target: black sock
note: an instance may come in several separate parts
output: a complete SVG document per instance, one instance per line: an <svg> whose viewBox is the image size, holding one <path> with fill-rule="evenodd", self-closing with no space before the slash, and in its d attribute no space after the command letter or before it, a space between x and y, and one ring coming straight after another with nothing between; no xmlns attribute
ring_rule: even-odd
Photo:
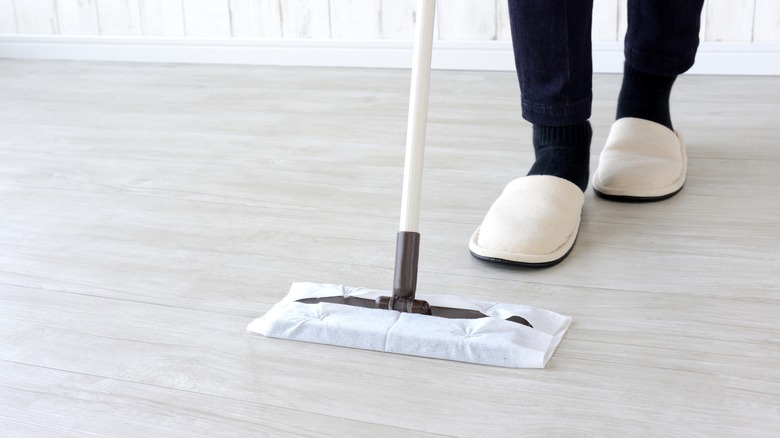
<svg viewBox="0 0 780 438"><path fill-rule="evenodd" d="M584 191L587 187L589 172L589 160L592 131L589 121L585 121L574 125L552 127L537 125L533 125L533 142L536 160L528 175L550 175L563 178L577 185Z"/></svg>
<svg viewBox="0 0 780 438"><path fill-rule="evenodd" d="M673 129L670 115L669 104L670 93L676 76L671 77L651 75L635 69L625 62L623 81L618 101L616 118L633 117L652 121Z"/></svg>

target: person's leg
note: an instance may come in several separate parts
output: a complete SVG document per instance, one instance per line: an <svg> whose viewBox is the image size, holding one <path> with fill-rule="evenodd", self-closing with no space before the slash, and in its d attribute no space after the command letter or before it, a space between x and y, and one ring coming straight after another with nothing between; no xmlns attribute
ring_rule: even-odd
<svg viewBox="0 0 780 438"><path fill-rule="evenodd" d="M670 94L675 78L693 65L698 44L700 17L703 0L628 0L628 28L625 40L625 71L618 101L616 117L605 146L600 154L598 168L594 174L593 187L597 194L608 199L622 201L654 201L668 198L680 191L685 183L687 171L687 156L682 136L673 129L669 107Z"/></svg>
<svg viewBox="0 0 780 438"><path fill-rule="evenodd" d="M634 0L628 2L628 27L625 39L625 56L624 77L618 104L616 118L633 117L653 121L673 130L669 107L669 99L672 86L677 76L686 71L693 65L699 42L698 38L703 0Z"/></svg>
<svg viewBox="0 0 780 438"><path fill-rule="evenodd" d="M591 114L592 92L591 30L592 0L509 0L509 12L516 67L521 91L523 117L533 124L533 142L536 155L536 160L528 175L553 175L569 180L584 191L587 185L590 143L592 132L588 120Z"/></svg>
<svg viewBox="0 0 780 438"><path fill-rule="evenodd" d="M562 260L572 248L577 236L589 171L589 153L592 131L589 122L592 98L591 24L592 0L508 0L515 57L522 98L522 116L533 124L533 142L536 159L528 175L511 181L491 207L481 225L473 234L469 247L472 254L479 259L529 266L549 266Z"/></svg>

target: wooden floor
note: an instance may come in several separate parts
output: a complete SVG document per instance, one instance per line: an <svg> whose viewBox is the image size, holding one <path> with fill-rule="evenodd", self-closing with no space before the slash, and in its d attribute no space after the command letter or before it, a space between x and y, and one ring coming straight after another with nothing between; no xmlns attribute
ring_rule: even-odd
<svg viewBox="0 0 780 438"><path fill-rule="evenodd" d="M467 240L504 184L531 165L530 126L521 120L516 79L511 73L433 72L423 203L420 290L542 307L573 316L573 325L545 370L514 370L269 339L245 331L248 323L282 298L294 280L390 288L400 195L409 77L407 71L127 64L1 60L0 65L0 434L4 437L268 436L399 437L435 436L760 437L780 434L780 77L681 77L673 97L673 119L689 141L689 181L679 196L657 204L621 204L600 200L588 189L580 237L568 260L544 270L512 269L479 262L468 255ZM593 170L613 116L620 76L595 76Z"/></svg>

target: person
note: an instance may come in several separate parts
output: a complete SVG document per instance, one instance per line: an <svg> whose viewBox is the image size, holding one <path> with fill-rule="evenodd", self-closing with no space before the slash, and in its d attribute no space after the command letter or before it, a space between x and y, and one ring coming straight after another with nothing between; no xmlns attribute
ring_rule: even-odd
<svg viewBox="0 0 780 438"><path fill-rule="evenodd" d="M522 117L533 124L533 142L535 161L527 175L510 182L491 207L469 242L470 253L479 259L529 266L547 266L560 262L571 251L578 233L581 213L589 177L589 162L592 131L589 121L592 103L592 50L591 46L592 0L508 0L513 46L521 96ZM593 178L593 190L602 198L617 201L658 201L675 195L685 183L687 160L682 136L674 130L669 109L670 94L675 78L693 66L699 42L698 38L703 0L629 0L627 4L628 26L624 42L624 72L616 116Z"/></svg>

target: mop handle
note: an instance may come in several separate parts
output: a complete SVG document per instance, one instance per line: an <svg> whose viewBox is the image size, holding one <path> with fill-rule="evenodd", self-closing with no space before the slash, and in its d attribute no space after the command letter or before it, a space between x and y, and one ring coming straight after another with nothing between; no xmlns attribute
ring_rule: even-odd
<svg viewBox="0 0 780 438"><path fill-rule="evenodd" d="M420 201L428 106L429 87L431 66L434 20L436 0L418 0L413 55L412 76L408 117L401 213L400 227L398 231L419 232Z"/></svg>
<svg viewBox="0 0 780 438"><path fill-rule="evenodd" d="M394 310L411 311L418 313L430 313L430 305L415 299L420 242L419 225L421 189L427 117L435 6L435 0L418 0L413 56L412 74L407 132L400 226L397 234L393 296L378 305Z"/></svg>

